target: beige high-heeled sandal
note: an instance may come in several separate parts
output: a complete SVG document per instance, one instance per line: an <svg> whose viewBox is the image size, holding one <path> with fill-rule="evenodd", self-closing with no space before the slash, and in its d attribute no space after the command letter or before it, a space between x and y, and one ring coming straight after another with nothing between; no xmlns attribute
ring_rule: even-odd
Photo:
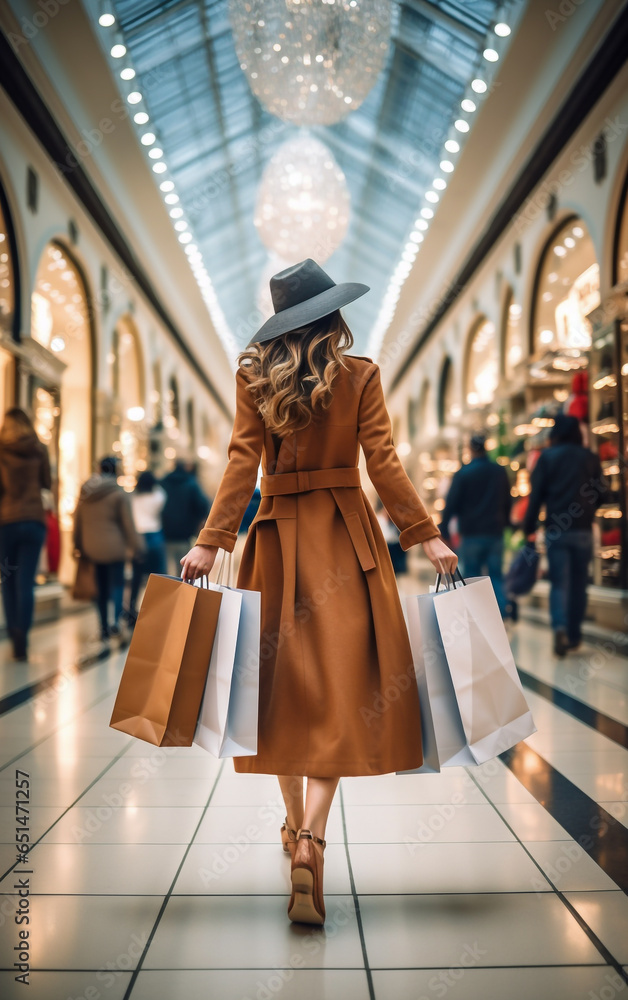
<svg viewBox="0 0 628 1000"><path fill-rule="evenodd" d="M291 869L292 892L288 908L288 915L291 921L320 925L324 923L326 914L323 895L323 870L324 860L320 852L314 846L315 842L324 849L327 842L312 834L310 830L302 829L298 831L296 848Z"/></svg>
<svg viewBox="0 0 628 1000"><path fill-rule="evenodd" d="M297 831L288 826L287 815L284 822L280 829L283 849L284 853L288 854L293 858L297 841Z"/></svg>

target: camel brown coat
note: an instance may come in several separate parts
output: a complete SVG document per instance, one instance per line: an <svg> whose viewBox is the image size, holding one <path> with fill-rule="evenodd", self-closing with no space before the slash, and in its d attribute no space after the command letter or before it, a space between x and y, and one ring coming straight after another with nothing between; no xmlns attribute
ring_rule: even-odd
<svg viewBox="0 0 628 1000"><path fill-rule="evenodd" d="M234 758L235 771L316 776L370 775L418 767L422 762L420 709L409 640L389 553L375 514L359 484L358 459L360 445L365 454L369 477L399 530L402 549L440 534L405 472L394 447L377 364L366 358L344 355L345 364L334 378L332 403L304 429L289 434L281 443L266 429L249 391L243 369L237 371L237 413L228 452L229 461L210 514L196 543L234 549L237 530L254 489L260 458L262 462L262 501L248 532L238 575L238 587L261 592L260 704L257 756Z"/></svg>

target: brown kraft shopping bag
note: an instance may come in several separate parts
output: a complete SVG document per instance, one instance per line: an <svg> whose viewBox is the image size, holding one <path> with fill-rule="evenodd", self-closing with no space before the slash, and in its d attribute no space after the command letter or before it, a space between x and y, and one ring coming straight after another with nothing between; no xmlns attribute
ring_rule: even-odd
<svg viewBox="0 0 628 1000"><path fill-rule="evenodd" d="M156 746L188 746L192 743L207 676L222 595L216 591L193 586L173 577L150 574L134 631L113 709L110 726Z"/></svg>
<svg viewBox="0 0 628 1000"><path fill-rule="evenodd" d="M73 585L72 594L73 599L79 601L91 601L95 599L97 595L97 588L94 563L82 554L77 561L75 580Z"/></svg>

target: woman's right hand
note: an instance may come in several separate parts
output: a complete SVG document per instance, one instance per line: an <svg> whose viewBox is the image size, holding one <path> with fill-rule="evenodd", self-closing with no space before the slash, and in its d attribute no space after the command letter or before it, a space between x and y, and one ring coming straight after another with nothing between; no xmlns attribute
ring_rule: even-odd
<svg viewBox="0 0 628 1000"><path fill-rule="evenodd" d="M424 552L438 573L443 574L453 574L456 569L458 561L458 556L447 545L441 537L437 536L426 540L422 543Z"/></svg>

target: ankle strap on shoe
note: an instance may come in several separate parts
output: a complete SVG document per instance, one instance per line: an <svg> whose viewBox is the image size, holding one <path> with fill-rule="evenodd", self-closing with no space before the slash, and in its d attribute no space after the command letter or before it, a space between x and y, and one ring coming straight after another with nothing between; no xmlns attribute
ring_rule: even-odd
<svg viewBox="0 0 628 1000"><path fill-rule="evenodd" d="M301 829L298 834L298 839L304 838L312 840L320 845L324 848L326 847L326 840L321 839L314 835L309 830Z"/></svg>

